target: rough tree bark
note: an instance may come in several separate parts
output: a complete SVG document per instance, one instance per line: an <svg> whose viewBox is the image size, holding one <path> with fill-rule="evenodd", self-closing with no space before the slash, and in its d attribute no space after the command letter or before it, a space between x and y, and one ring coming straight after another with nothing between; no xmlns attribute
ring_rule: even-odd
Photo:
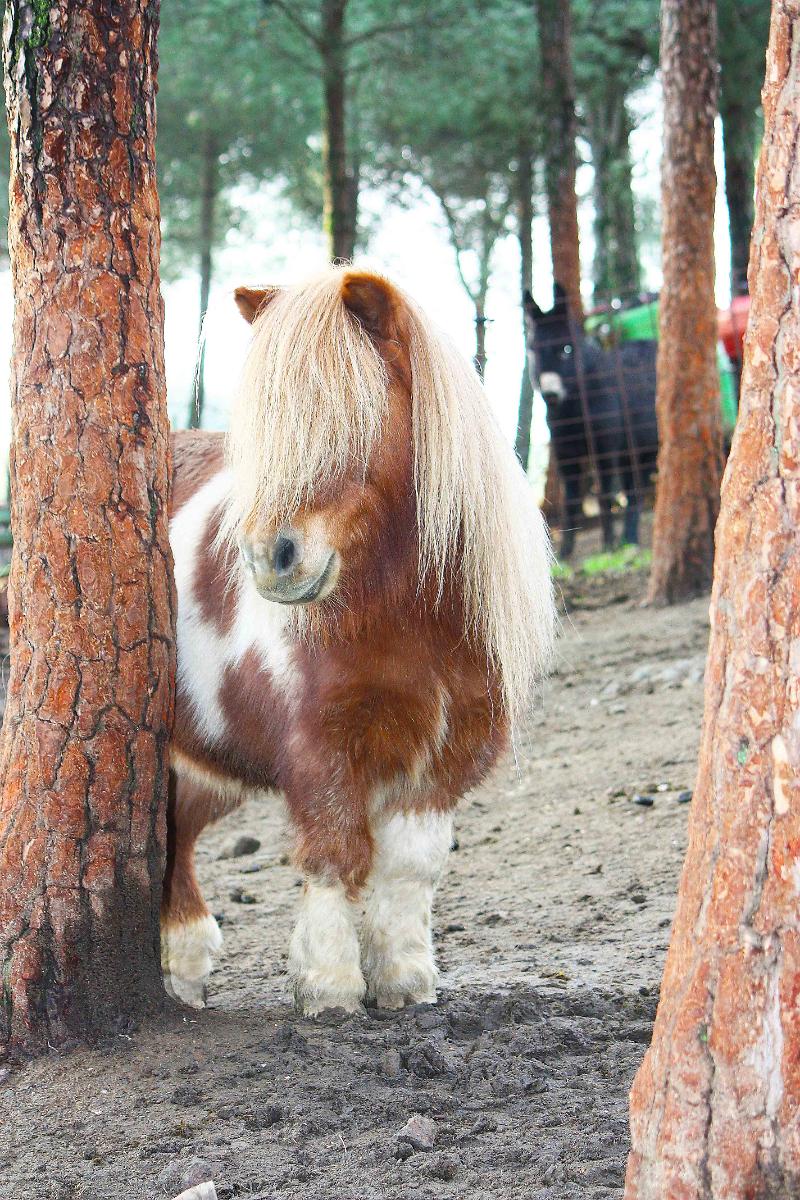
<svg viewBox="0 0 800 1200"><path fill-rule="evenodd" d="M168 740L173 710L174 598L167 531L168 436L163 363L163 316L159 285L159 215L154 159L157 4L154 0L51 0L46 4L8 0L4 32L7 103L12 145L10 247L16 299L13 368L12 516L15 538L10 589L11 671L0 755L0 1043L11 1053L31 1052L110 1031L160 1005L159 908L164 859Z"/></svg>
<svg viewBox="0 0 800 1200"><path fill-rule="evenodd" d="M800 271L800 2L774 0L765 90L766 133L759 166L755 231L749 270L752 306L746 342L741 413L725 478L719 524L699 776L691 811L689 845L652 1043L634 1084L631 1103L632 1150L627 1171L626 1200L789 1200L800 1195L800 950L798 899L800 884L800 704L797 649L800 644L800 317L797 299Z"/></svg>
<svg viewBox="0 0 800 1200"><path fill-rule="evenodd" d="M518 168L515 178L516 190L515 204L518 238L520 246L520 296L532 289L533 265L532 225L533 221L533 166L531 152L524 146L520 148ZM526 353L523 362L515 446L516 453L524 469L527 470L529 461L533 398L533 389ZM523 338L525 337L525 323L523 314L522 324Z"/></svg>
<svg viewBox="0 0 800 1200"><path fill-rule="evenodd" d="M714 551L713 536L718 509L722 459L722 441L716 349L713 224L716 181L713 156L714 122L716 107L716 39L715 0L664 0L661 9L661 64L664 104L664 151L662 169L662 245L663 281L659 318L657 410L659 437L658 473L649 600L653 603L671 603L706 593L711 583Z"/></svg>
<svg viewBox="0 0 800 1200"><path fill-rule="evenodd" d="M554 279L563 286L569 298L572 312L576 319L582 319L581 277L576 185L576 136L575 91L571 44L571 16L569 0L536 0L544 84L546 135L545 182L549 216L551 251Z"/></svg>

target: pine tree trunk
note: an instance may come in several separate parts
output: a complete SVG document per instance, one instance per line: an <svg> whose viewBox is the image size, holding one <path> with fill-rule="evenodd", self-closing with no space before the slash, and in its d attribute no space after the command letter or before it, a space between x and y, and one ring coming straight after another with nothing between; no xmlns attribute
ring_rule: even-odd
<svg viewBox="0 0 800 1200"><path fill-rule="evenodd" d="M800 1195L800 1014L800 933L798 929L798 848L800 844L800 750L797 648L800 643L800 358L800 316L796 294L800 263L796 213L800 202L800 2L774 0L765 92L766 133L760 161L756 229L749 271L752 303L745 353L742 408L724 484L719 523L699 776L690 817L690 837L652 1044L636 1078L631 1099L632 1150L627 1171L626 1200L789 1200Z"/></svg>
<svg viewBox="0 0 800 1200"><path fill-rule="evenodd" d="M352 259L355 249L357 210L357 198L353 194L354 181L348 168L345 15L348 0L323 0L321 47L323 62L324 124L323 133L323 221L331 261Z"/></svg>
<svg viewBox="0 0 800 1200"><path fill-rule="evenodd" d="M706 593L711 583L722 458L722 441L716 349L713 228L715 183L713 152L716 93L716 29L714 0L664 0L661 10L661 64L664 100L664 153L662 169L662 258L664 279L660 302L657 407L659 438L658 473L649 600L653 603L672 603Z"/></svg>
<svg viewBox="0 0 800 1200"><path fill-rule="evenodd" d="M731 249L731 291L734 296L742 293L747 271L751 233L753 224L754 164L756 145L756 125L753 114L745 106L726 96L724 89L719 100L723 124L723 143L725 170L725 189L729 218L729 229Z"/></svg>
<svg viewBox="0 0 800 1200"><path fill-rule="evenodd" d="M595 299L601 301L613 297L626 297L636 293L640 285L640 276L629 142L632 125L623 94L619 94L608 104L589 115L592 159L594 169L595 247L593 274Z"/></svg>
<svg viewBox="0 0 800 1200"><path fill-rule="evenodd" d="M10 248L16 300L13 360L12 516L15 540L10 587L11 672L0 754L0 1042L13 1052L30 1052L112 1031L160 1006L159 911L164 858L168 747L173 705L175 609L168 535L168 439L163 360L163 312L159 286L159 215L154 158L157 4L152 0L52 0L44 8L9 0L4 31L7 100L12 146Z"/></svg>
<svg viewBox="0 0 800 1200"><path fill-rule="evenodd" d="M196 379L189 407L188 428L201 428L205 397L204 382L205 355L204 324L209 302L213 268L213 249L215 234L215 213L218 188L218 150L213 133L207 132L204 139L203 156L203 172L200 220L200 284L199 303L200 309L198 335L199 352Z"/></svg>
<svg viewBox="0 0 800 1200"><path fill-rule="evenodd" d="M540 38L545 105L546 135L545 182L548 205L553 276L566 290L573 315L582 320L581 278L576 186L576 128L574 79L571 45L571 17L569 0L536 0Z"/></svg>
<svg viewBox="0 0 800 1200"><path fill-rule="evenodd" d="M519 165L515 180L517 192L516 203L517 230L520 247L520 273L521 294L532 289L533 261L532 227L533 217L533 183L531 154L526 148L522 148L519 155ZM529 461L533 402L533 391L526 353L523 362L515 446L516 453L523 467L527 470ZM522 318L523 340L525 337L525 322Z"/></svg>

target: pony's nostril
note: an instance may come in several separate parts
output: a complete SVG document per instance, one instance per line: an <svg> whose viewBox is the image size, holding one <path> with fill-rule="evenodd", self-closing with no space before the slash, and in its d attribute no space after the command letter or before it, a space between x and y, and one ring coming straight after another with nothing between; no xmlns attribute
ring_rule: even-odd
<svg viewBox="0 0 800 1200"><path fill-rule="evenodd" d="M275 540L274 555L275 572L279 575L287 574L295 564L297 553L296 543L292 537L284 534L279 534Z"/></svg>

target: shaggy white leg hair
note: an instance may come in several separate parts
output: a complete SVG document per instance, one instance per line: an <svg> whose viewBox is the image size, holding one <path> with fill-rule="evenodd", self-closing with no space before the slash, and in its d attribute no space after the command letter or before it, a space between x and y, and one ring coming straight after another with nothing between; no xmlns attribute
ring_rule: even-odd
<svg viewBox="0 0 800 1200"><path fill-rule="evenodd" d="M452 815L431 812L394 815L375 830L375 863L370 879L372 891L367 903L366 918L362 935L362 961L370 999L383 1008L399 1008L408 1003L435 1002L438 977L431 935L431 909L434 890L446 862L452 839Z"/></svg>
<svg viewBox="0 0 800 1200"><path fill-rule="evenodd" d="M174 999L196 1008L204 1007L207 980L213 968L215 957L222 945L223 939L215 919L210 914L203 918L181 923L161 924L161 962L165 989Z"/></svg>
<svg viewBox="0 0 800 1200"><path fill-rule="evenodd" d="M354 907L341 883L310 877L305 883L299 916L290 941L288 968L293 985L296 1005L306 1016L315 1016L326 1009L342 1008L349 1012L361 1009L366 985L361 971Z"/></svg>

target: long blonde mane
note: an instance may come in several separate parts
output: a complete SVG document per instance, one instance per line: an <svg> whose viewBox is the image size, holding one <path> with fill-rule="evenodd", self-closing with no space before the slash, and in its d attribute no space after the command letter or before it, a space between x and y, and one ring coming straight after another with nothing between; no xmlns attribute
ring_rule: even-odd
<svg viewBox="0 0 800 1200"><path fill-rule="evenodd" d="M447 587L460 589L469 637L485 647L488 662L501 675L506 712L512 720L520 716L535 681L550 663L555 627L550 548L544 523L521 467L494 419L485 391L472 366L406 295L390 285L403 299L409 326L416 500L420 551L420 578L432 578L440 598ZM308 283L280 290L257 319L228 437L227 451L233 479L233 502L227 527L230 533L255 512L281 521L312 499L319 486L360 462L365 466L381 433L388 395L387 371L374 343L342 301L342 280L353 268L332 268Z"/></svg>

